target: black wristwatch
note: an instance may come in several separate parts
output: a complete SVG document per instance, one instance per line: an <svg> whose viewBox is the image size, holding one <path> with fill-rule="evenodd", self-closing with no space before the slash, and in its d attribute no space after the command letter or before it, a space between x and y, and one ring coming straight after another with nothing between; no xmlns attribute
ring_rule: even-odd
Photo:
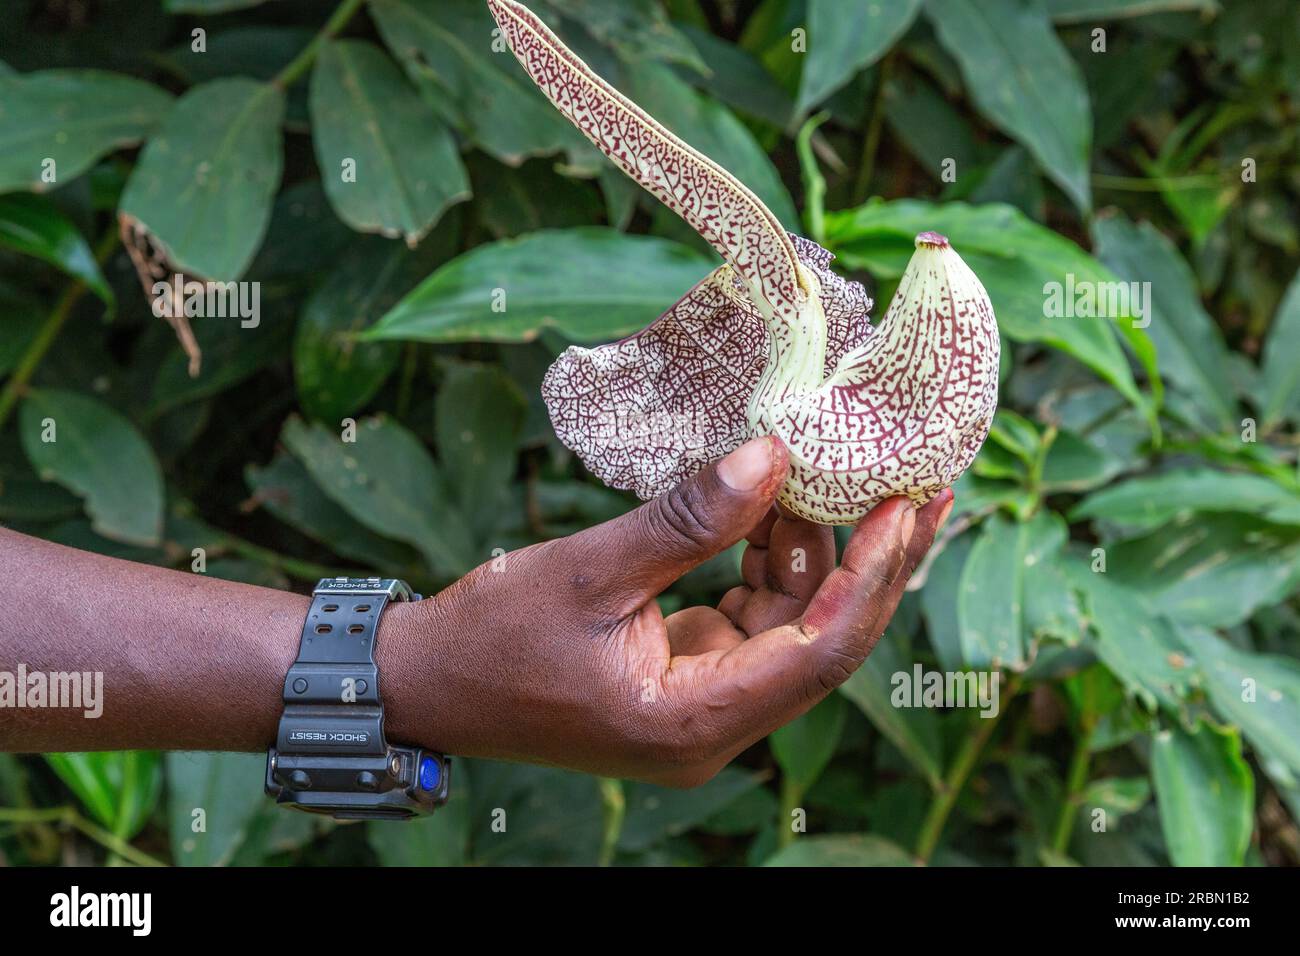
<svg viewBox="0 0 1300 956"><path fill-rule="evenodd" d="M280 805L343 819L406 819L431 812L447 801L450 761L442 755L422 748L391 745L385 740L379 674L374 652L379 619L389 601L421 600L405 582L393 578L323 578L313 591L313 600L304 625L298 654L285 679L283 697L285 705L275 744L268 752L265 789Z"/></svg>

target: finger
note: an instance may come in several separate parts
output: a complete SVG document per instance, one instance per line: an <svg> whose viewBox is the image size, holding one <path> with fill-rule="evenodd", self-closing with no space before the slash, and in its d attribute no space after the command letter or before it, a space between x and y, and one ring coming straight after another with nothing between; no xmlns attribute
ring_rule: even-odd
<svg viewBox="0 0 1300 956"><path fill-rule="evenodd" d="M750 600L754 592L747 586L741 585L733 588L726 593L718 605L718 610L733 622L737 623L746 603Z"/></svg>
<svg viewBox="0 0 1300 956"><path fill-rule="evenodd" d="M665 621L672 657L688 657L715 651L728 651L742 642L745 637L736 630L731 620L718 610L707 607L691 607L670 615Z"/></svg>
<svg viewBox="0 0 1300 956"><path fill-rule="evenodd" d="M902 570L891 586L891 593L886 605L887 617L877 622L876 633L881 634L901 599L913 574L925 557L952 509L954 497L951 489L944 489L917 512L914 531L908 545Z"/></svg>
<svg viewBox="0 0 1300 956"><path fill-rule="evenodd" d="M754 439L660 497L616 519L557 542L561 558L594 577L619 615L630 614L691 569L739 541L763 519L788 472L788 454L780 440L770 436Z"/></svg>
<svg viewBox="0 0 1300 956"><path fill-rule="evenodd" d="M847 678L865 658L877 635L872 634L890 597L893 582L902 570L915 523L916 511L907 499L895 498L879 505L861 521L845 550L843 562L822 584L799 621L760 633L727 652L686 659L675 676L684 689L680 704L713 719L712 736L738 745L757 739L806 711Z"/></svg>
<svg viewBox="0 0 1300 956"><path fill-rule="evenodd" d="M834 570L836 551L833 527L820 525L796 518L782 517L776 522L771 534L764 583L769 589L785 594L805 603L811 599L827 576Z"/></svg>

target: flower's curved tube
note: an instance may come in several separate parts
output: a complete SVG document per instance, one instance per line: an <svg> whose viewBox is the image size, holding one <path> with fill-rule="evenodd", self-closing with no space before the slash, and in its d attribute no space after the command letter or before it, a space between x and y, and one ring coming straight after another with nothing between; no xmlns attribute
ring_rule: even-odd
<svg viewBox="0 0 1300 956"><path fill-rule="evenodd" d="M779 499L792 513L820 523L851 524L887 496L906 495L919 504L929 500L968 467L988 433L997 402L999 339L991 305L983 286L942 236L924 232L884 320L874 330L867 319L872 304L863 287L830 271L831 254L813 242L786 233L776 218L744 184L670 132L589 68L529 9L514 0L487 0L509 46L536 84L568 119L625 172L691 225L726 261L648 328L628 339L594 349L571 347L551 366L542 389L557 435L607 484L653 498L756 434L777 434L790 450L791 473Z"/></svg>

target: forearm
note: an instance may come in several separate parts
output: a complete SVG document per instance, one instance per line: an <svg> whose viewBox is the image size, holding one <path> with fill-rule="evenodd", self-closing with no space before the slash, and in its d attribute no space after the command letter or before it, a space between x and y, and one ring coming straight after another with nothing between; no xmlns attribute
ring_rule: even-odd
<svg viewBox="0 0 1300 956"><path fill-rule="evenodd" d="M88 718L85 707L18 706L8 702L0 710L0 750L32 752L137 748L258 751L272 742L281 708L282 680L295 655L308 600L305 596L154 567L80 551L0 529L0 576L5 582L5 607L0 616L0 674L68 672L102 676L102 714Z"/></svg>

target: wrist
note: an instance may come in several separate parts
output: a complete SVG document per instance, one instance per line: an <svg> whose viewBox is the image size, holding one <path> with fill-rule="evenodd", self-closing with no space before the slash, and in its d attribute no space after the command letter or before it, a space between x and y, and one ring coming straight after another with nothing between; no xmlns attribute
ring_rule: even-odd
<svg viewBox="0 0 1300 956"><path fill-rule="evenodd" d="M384 733L390 743L421 746L441 752L462 754L467 751L451 721L450 689L437 672L442 656L434 635L449 633L435 620L439 617L438 598L431 598L417 602L389 604L381 620L375 650L384 710Z"/></svg>

